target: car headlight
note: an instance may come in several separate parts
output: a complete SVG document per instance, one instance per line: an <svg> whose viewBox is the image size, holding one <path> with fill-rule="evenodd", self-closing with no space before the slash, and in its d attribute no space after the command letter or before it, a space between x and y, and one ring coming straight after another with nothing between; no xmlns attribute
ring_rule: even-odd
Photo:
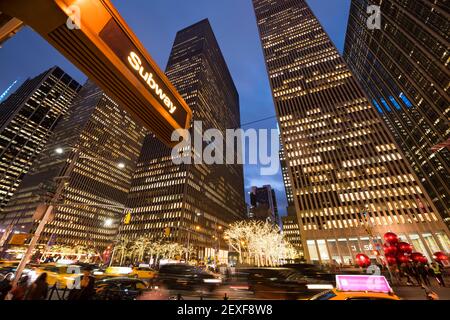
<svg viewBox="0 0 450 320"><path fill-rule="evenodd" d="M220 283L223 281L220 279L204 279L202 280L206 283Z"/></svg>
<svg viewBox="0 0 450 320"><path fill-rule="evenodd" d="M330 284L307 284L307 288L313 290L330 290L334 288L334 286Z"/></svg>

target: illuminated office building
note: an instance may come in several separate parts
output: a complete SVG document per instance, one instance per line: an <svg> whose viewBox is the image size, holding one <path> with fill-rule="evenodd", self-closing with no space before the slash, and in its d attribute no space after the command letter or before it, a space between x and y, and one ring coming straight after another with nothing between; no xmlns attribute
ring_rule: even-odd
<svg viewBox="0 0 450 320"><path fill-rule="evenodd" d="M56 125L60 119L68 110L73 100L80 88L79 84L58 67L54 67L31 79L26 80L19 88L0 104L0 210L5 207L11 197L30 168L37 155L42 151L54 130ZM0 225L2 222L2 216L0 212Z"/></svg>
<svg viewBox="0 0 450 320"><path fill-rule="evenodd" d="M283 181L285 189L287 201L288 203L288 207L292 207L295 206L294 203L294 199L292 187L291 182L289 177L289 173L288 168L286 162L285 152L283 144L281 140L281 135L280 137L280 148L279 152L280 164L282 173Z"/></svg>
<svg viewBox="0 0 450 320"><path fill-rule="evenodd" d="M402 154L377 111L369 102L341 56L304 0L253 0L259 30L283 142L306 259L310 261L329 262L333 260L344 263L353 262L357 253L365 253L373 257L373 242L378 240L387 231L397 232L400 238L412 243L416 251L422 252L429 257L437 250L448 251L450 246L447 228L414 172Z"/></svg>
<svg viewBox="0 0 450 320"><path fill-rule="evenodd" d="M120 231L130 237L148 236L161 240L174 241L195 248L199 258L214 257L218 248L227 249L222 232L229 223L245 217L245 209L242 165L208 165L204 164L178 165L173 163L170 148L166 147L153 136L148 136L144 144L130 194L129 207L133 209L131 222ZM172 50L166 70L168 77L193 111L193 120L202 121L203 131L214 127L224 133L226 129L234 129L240 127L239 96L208 20L204 20L178 32ZM220 250L220 258L226 260L225 250ZM191 154L204 152L192 147ZM166 233L166 228L170 228L170 233Z"/></svg>
<svg viewBox="0 0 450 320"><path fill-rule="evenodd" d="M450 129L449 125L450 109L448 89L450 84L450 73L448 64L450 63L449 39L450 29L450 9L447 1L385 0L352 0L344 56L350 68L365 90L415 171L444 221L450 226ZM381 30L369 30L366 26L367 16L366 12L368 4L381 5Z"/></svg>
<svg viewBox="0 0 450 320"><path fill-rule="evenodd" d="M266 185L262 187L252 186L250 194L250 203L249 218L259 220L271 223L278 226L280 225L278 210L275 192L270 185Z"/></svg>
<svg viewBox="0 0 450 320"><path fill-rule="evenodd" d="M47 225L40 240L44 245L51 239L52 243L70 245L76 244L102 250L116 239L118 227L123 218L128 194L131 184L131 180L146 132L143 128L135 123L125 111L91 82L87 82L82 88L66 116L61 119L50 142L46 146L4 211L6 215L6 224L24 225L31 233L36 226L33 215L39 204L50 199L58 183L67 183L64 190L52 222ZM64 168L70 162L75 162L73 170L66 175L66 179L61 177Z"/></svg>
<svg viewBox="0 0 450 320"><path fill-rule="evenodd" d="M282 222L282 231L285 238L296 250L300 258L304 256L299 223L298 224L298 219L294 210L293 214L289 214L281 218Z"/></svg>

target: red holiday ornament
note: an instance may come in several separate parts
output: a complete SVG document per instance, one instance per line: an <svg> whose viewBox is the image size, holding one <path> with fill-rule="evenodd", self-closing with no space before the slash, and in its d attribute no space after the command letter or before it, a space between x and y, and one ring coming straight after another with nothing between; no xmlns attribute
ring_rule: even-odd
<svg viewBox="0 0 450 320"><path fill-rule="evenodd" d="M370 265L371 263L370 259L367 255L363 254L357 254L356 257L356 261L360 267L365 267Z"/></svg>
<svg viewBox="0 0 450 320"><path fill-rule="evenodd" d="M413 252L412 254L411 252L410 259L415 262L420 262L424 256L422 253L417 252Z"/></svg>
<svg viewBox="0 0 450 320"><path fill-rule="evenodd" d="M399 242L397 245L398 250L402 253L407 254L411 254L412 252L412 247L409 243L403 242Z"/></svg>
<svg viewBox="0 0 450 320"><path fill-rule="evenodd" d="M436 252L433 254L433 258L437 261L447 261L449 259L447 255L445 253L441 252Z"/></svg>
<svg viewBox="0 0 450 320"><path fill-rule="evenodd" d="M386 256L391 256L395 257L398 251L396 246L394 245L385 244L383 247L384 252Z"/></svg>
<svg viewBox="0 0 450 320"><path fill-rule="evenodd" d="M391 232L389 232L384 235L384 240L391 245L394 245L398 243L398 236L395 234Z"/></svg>

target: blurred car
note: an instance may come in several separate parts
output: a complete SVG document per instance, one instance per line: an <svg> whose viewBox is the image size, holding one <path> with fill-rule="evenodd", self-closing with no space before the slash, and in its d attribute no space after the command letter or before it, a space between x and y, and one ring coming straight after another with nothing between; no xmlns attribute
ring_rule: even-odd
<svg viewBox="0 0 450 320"><path fill-rule="evenodd" d="M294 300L299 298L312 296L314 294L308 294L307 282L297 278L290 278L297 273L295 270L287 268L246 268L239 270L238 275L239 281L242 283L245 278L248 285L248 290L252 291L256 299L271 299Z"/></svg>
<svg viewBox="0 0 450 320"><path fill-rule="evenodd" d="M140 279L145 279L147 280L152 279L156 276L156 271L146 266L132 267L134 268L128 267L116 267L112 266L105 269L94 269L93 272L94 276L98 279L102 279L118 277L122 278L123 277L128 277Z"/></svg>
<svg viewBox="0 0 450 320"><path fill-rule="evenodd" d="M324 283L331 283L335 286L335 273L333 273L326 267L313 264L308 264L286 264L281 267L297 270L296 271L300 274L304 276L307 282Z"/></svg>
<svg viewBox="0 0 450 320"><path fill-rule="evenodd" d="M77 280L82 276L83 268L77 265L60 265L52 263L40 265L34 268L35 269L28 274L31 276L31 281L36 280L42 273L47 273L47 284L51 287L55 285L60 288L64 288L73 286Z"/></svg>
<svg viewBox="0 0 450 320"><path fill-rule="evenodd" d="M104 269L95 269L94 268L93 273L96 278L100 280L103 279L116 278L120 278L127 277L132 273L133 269L129 267L119 267L111 266Z"/></svg>
<svg viewBox="0 0 450 320"><path fill-rule="evenodd" d="M401 300L397 295L395 295L387 280L384 276L366 275L336 275L336 288L326 291L320 293L311 298L310 300Z"/></svg>
<svg viewBox="0 0 450 320"><path fill-rule="evenodd" d="M135 267L133 268L131 273L129 274L132 276L139 279L153 279L155 276L157 272L154 270L148 267L144 266L138 266L140 267Z"/></svg>
<svg viewBox="0 0 450 320"><path fill-rule="evenodd" d="M308 298L316 294L321 291L328 289L332 289L334 285L331 278L315 278L311 275L308 275L291 268L241 268L237 274L238 283L243 284L245 278L248 285L248 290L252 291L257 299L273 299L294 300L302 298Z"/></svg>
<svg viewBox="0 0 450 320"><path fill-rule="evenodd" d="M128 278L122 277L124 278L116 278L104 279L96 282L96 294L95 299L100 300L135 300L147 290L149 289L148 285L145 281L138 279Z"/></svg>
<svg viewBox="0 0 450 320"><path fill-rule="evenodd" d="M170 290L204 290L213 291L222 284L222 279L216 275L213 274L200 268L185 264L167 264L160 267L159 273L155 275L155 284L163 286Z"/></svg>

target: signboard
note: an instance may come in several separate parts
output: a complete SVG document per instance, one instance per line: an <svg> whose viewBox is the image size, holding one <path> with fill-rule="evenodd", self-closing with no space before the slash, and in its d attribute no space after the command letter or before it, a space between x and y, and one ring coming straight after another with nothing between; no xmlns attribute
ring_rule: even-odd
<svg viewBox="0 0 450 320"><path fill-rule="evenodd" d="M9 242L10 245L15 245L20 246L24 245L26 241L29 237L31 235L27 234L14 234L11 238Z"/></svg>
<svg viewBox="0 0 450 320"><path fill-rule="evenodd" d="M179 129L189 129L192 116L192 111L163 72L153 60L139 40L120 15L109 0L85 0L81 1L67 0L0 0L0 11L12 17L16 17L35 30L93 81L137 122L152 132L164 143L169 146L175 145L179 141L171 141L173 131Z"/></svg>
<svg viewBox="0 0 450 320"><path fill-rule="evenodd" d="M341 291L352 292L369 292L388 293L393 292L387 280L384 276L368 275L336 275L336 279L337 289Z"/></svg>
<svg viewBox="0 0 450 320"><path fill-rule="evenodd" d="M99 34L100 37L126 66L132 71L135 76L169 113L181 127L185 126L187 118L187 111L183 109L169 87L165 84L164 80L159 77L155 69L149 62L144 59L144 56L130 40L114 19L111 19Z"/></svg>

